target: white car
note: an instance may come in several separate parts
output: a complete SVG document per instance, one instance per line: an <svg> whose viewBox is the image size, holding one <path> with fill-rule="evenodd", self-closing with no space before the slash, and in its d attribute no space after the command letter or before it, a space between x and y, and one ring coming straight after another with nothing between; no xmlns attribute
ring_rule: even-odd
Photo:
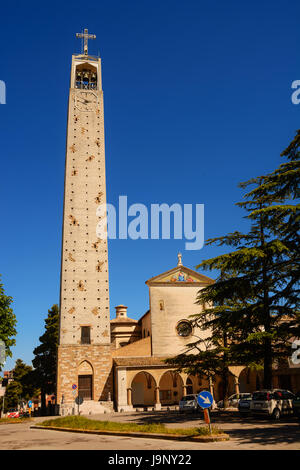
<svg viewBox="0 0 300 470"><path fill-rule="evenodd" d="M250 406L251 415L256 415L272 417L274 419L279 419L283 415L293 415L293 404L294 394L288 390L278 389L274 389L272 390L265 390L257 391L253 393L252 400Z"/></svg>
<svg viewBox="0 0 300 470"><path fill-rule="evenodd" d="M179 402L179 412L181 413L185 411L190 411L195 412L199 410L200 410L200 406L198 404L197 398L197 394L188 394L190 395L183 396Z"/></svg>

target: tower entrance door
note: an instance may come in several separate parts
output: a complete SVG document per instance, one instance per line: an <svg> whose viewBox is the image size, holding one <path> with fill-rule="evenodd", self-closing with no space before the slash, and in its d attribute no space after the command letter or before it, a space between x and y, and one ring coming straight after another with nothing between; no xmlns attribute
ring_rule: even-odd
<svg viewBox="0 0 300 470"><path fill-rule="evenodd" d="M82 397L85 400L92 400L92 375L79 375L78 378L78 396Z"/></svg>

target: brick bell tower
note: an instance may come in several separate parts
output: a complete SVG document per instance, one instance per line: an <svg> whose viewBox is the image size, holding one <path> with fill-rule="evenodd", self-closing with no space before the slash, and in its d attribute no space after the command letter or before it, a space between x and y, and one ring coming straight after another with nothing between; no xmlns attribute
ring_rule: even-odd
<svg viewBox="0 0 300 470"><path fill-rule="evenodd" d="M71 413L77 394L84 399L80 409L84 412L101 412L112 408L112 368L110 336L108 264L107 238L97 238L96 229L99 219L95 213L98 206L106 203L105 161L103 96L101 78L101 58L88 55L88 39L96 39L85 30L83 34L76 34L84 41L83 54L72 56L68 112L66 152L61 270L60 305L60 326L57 371L57 402L60 406L61 414Z"/></svg>

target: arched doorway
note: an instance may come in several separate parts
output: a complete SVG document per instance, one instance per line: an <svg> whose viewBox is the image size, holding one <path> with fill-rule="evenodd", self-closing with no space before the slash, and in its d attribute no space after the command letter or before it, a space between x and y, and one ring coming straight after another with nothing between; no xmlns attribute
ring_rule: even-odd
<svg viewBox="0 0 300 470"><path fill-rule="evenodd" d="M186 383L186 394L188 395L193 394L193 383L190 377L188 377Z"/></svg>
<svg viewBox="0 0 300 470"><path fill-rule="evenodd" d="M178 404L183 395L183 381L181 377L177 372L171 371L166 371L162 376L159 382L159 391L160 401L162 405L169 405Z"/></svg>
<svg viewBox="0 0 300 470"><path fill-rule="evenodd" d="M88 361L84 361L79 365L78 372L78 396L82 397L85 401L88 400L93 400L93 369L91 365Z"/></svg>
<svg viewBox="0 0 300 470"><path fill-rule="evenodd" d="M252 392L261 388L261 379L259 371L255 370L254 368L246 367L240 372L239 379L240 392L243 393L248 392Z"/></svg>
<svg viewBox="0 0 300 470"><path fill-rule="evenodd" d="M133 379L131 385L132 393L131 398L133 406L153 406L155 403L155 392L156 384L155 380L151 374L145 371L140 371L142 372L137 373Z"/></svg>

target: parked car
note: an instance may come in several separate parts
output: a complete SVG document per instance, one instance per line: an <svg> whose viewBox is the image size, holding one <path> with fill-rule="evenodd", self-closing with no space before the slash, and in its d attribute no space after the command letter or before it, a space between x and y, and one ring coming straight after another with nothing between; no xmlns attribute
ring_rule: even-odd
<svg viewBox="0 0 300 470"><path fill-rule="evenodd" d="M293 407L293 414L300 419L300 390L299 393L298 391L294 397L292 405Z"/></svg>
<svg viewBox="0 0 300 470"><path fill-rule="evenodd" d="M283 415L289 415L293 414L293 404L294 394L288 390L276 389L271 390L263 390L254 392L252 398L250 406L251 414L270 417L274 419L279 419Z"/></svg>
<svg viewBox="0 0 300 470"><path fill-rule="evenodd" d="M19 418L20 416L19 411L16 409L12 409L8 410L7 414L7 418Z"/></svg>
<svg viewBox="0 0 300 470"><path fill-rule="evenodd" d="M242 400L246 399L251 398L251 393L242 393L238 394L235 394L231 395L228 399L228 405L229 407L238 408L239 401ZM218 408L224 408L224 402L225 401L221 400L217 403Z"/></svg>
<svg viewBox="0 0 300 470"><path fill-rule="evenodd" d="M246 394L250 396L246 396L246 397L240 399L238 405L238 409L241 416L249 416L251 412L250 410L250 406L252 398L252 395L250 394Z"/></svg>
<svg viewBox="0 0 300 470"><path fill-rule="evenodd" d="M198 404L197 398L197 394L188 394L190 395L183 396L179 402L179 412L190 411L195 412L200 410L200 406Z"/></svg>

